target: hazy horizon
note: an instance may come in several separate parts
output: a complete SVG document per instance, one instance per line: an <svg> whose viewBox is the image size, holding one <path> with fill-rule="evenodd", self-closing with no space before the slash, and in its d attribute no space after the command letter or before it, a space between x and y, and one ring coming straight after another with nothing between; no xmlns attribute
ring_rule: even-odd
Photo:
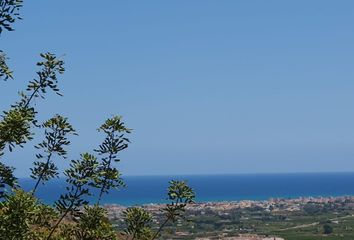
<svg viewBox="0 0 354 240"><path fill-rule="evenodd" d="M243 176L249 175L247 176L256 175L262 176L267 175L331 175L350 174L354 174L354 171L343 171L339 172L262 172L254 173L256 172L244 173L211 173L207 174L203 173L189 174L156 174L134 175L130 175L132 174L127 175L123 173L121 177L124 179L125 178L135 177L139 178L140 177L144 178L153 177L171 177L171 179L176 177L179 178L184 178L181 180L187 180L188 182L188 177L195 177L202 176L200 177L211 176ZM52 181L59 180L66 180L66 177L62 174L56 178L52 179ZM19 179L23 179L32 180L32 178L28 176L20 176Z"/></svg>

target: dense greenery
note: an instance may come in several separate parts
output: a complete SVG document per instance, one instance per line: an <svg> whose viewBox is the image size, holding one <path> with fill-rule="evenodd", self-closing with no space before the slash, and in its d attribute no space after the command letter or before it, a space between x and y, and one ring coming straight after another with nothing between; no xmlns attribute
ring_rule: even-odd
<svg viewBox="0 0 354 240"><path fill-rule="evenodd" d="M131 130L125 126L121 116L114 116L108 119L99 127L98 131L104 133L104 141L91 153L82 153L78 160L71 160L69 169L64 171L67 185L66 191L61 194L54 206L45 205L36 196L36 191L47 182L61 175L55 161L67 159L68 153L66 149L71 143L70 137L78 134L67 118L58 114L43 123L39 123L37 119L38 109L33 104L35 100L45 99L47 94L52 92L60 96L60 77L65 71L64 61L56 57L56 55L48 52L40 55L41 59L38 63L37 77L29 82L25 90L19 93L19 100L12 105L1 115L0 122L0 239L9 240L59 239L80 240L109 240L122 238L127 239L155 239L159 237L165 225L183 219L186 205L193 202L195 197L193 190L183 181L171 181L168 190L168 198L171 202L161 209L165 216L164 222L159 226L154 226L151 215L141 208L135 207L129 209L122 215L127 229L121 231L114 229L106 216L106 211L99 204L103 197L112 190L126 186L116 165L120 160L118 156L120 152L127 148L130 142L128 136ZM28 192L24 191L19 184L14 174L14 168L4 164L4 158L18 147L23 146L34 139L34 132L43 132L43 139L35 146L38 152L31 171L31 177L36 181L32 190ZM7 31L14 31L13 23L20 18L19 12L22 6L22 0L0 0L0 35ZM6 62L8 58L0 49L0 79L4 80L13 79L13 73ZM93 189L99 189L96 202L90 204L85 197L93 194Z"/></svg>

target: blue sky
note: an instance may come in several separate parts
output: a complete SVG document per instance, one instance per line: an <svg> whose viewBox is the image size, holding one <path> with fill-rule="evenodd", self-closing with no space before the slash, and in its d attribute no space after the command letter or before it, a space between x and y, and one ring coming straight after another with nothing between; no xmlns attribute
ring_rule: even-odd
<svg viewBox="0 0 354 240"><path fill-rule="evenodd" d="M64 98L49 95L47 101L38 101L39 119L44 120L57 113L67 116L81 136L72 138L70 159L76 158L81 152L90 151L100 143L102 136L95 131L102 121L114 114L122 114L128 127L135 129L131 136L132 145L121 156L120 170L126 175L303 172L354 171L354 1L233 1L196 1L99 1L39 1L26 1L22 13L24 20L16 24L16 31L2 35L0 41L1 47L11 58L10 64L15 71L16 80L1 83L1 94L0 109L7 109L10 104L17 100L16 92L24 88L27 81L35 77L35 63L40 52L51 51L64 58L67 70L60 83ZM7 154L7 162L17 167L18 175L27 176L34 157L33 147L29 145L13 154ZM69 160L60 160L60 167L66 167ZM39 143L41 134L39 133L33 143Z"/></svg>

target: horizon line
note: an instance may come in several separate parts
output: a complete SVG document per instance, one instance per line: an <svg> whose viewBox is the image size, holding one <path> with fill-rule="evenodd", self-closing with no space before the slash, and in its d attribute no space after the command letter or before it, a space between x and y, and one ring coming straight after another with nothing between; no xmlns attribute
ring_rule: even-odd
<svg viewBox="0 0 354 240"><path fill-rule="evenodd" d="M198 173L178 174L148 174L144 175L138 174L133 174L123 175L121 176L122 178L127 177L169 177L167 176L176 177L184 177L205 176L223 176L244 175L286 175L307 174L354 174L354 170L352 171L336 171L330 172L332 171L306 172L307 171L301 172L262 172L256 173L258 172L240 173L209 173L211 174L205 173ZM17 179L31 179L31 177L20 177ZM58 179L63 178L66 176L62 175L57 178Z"/></svg>

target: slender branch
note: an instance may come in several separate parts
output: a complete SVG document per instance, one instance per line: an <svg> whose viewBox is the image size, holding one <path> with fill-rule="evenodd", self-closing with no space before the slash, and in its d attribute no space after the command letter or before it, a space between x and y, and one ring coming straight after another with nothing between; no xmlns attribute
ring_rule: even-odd
<svg viewBox="0 0 354 240"><path fill-rule="evenodd" d="M155 238L160 234L162 230L168 222L169 221L172 219L171 216L168 215L166 219L163 223L155 233L151 240L157 239ZM172 205L176 207L180 206L179 205L182 201L179 197L178 199L177 197L176 202L172 202Z"/></svg>
<svg viewBox="0 0 354 240"><path fill-rule="evenodd" d="M43 178L43 177L49 166L50 161L53 153L53 151L56 147L58 143L57 144L58 130L59 132L58 127L59 126L55 126L54 133L54 140L51 142L54 142L50 148L50 145L51 141L49 140L47 140L47 143L49 155L47 156L47 160L45 165L44 168L41 173L34 188L32 192L32 196L35 193L38 187L40 182Z"/></svg>
<svg viewBox="0 0 354 240"><path fill-rule="evenodd" d="M67 215L71 210L74 205L74 202L77 197L79 189L79 187L77 187L75 192L74 197L71 201L70 205L69 206L66 210L62 216L56 223L52 229L46 240L50 240L51 237L54 232L59 225L62 221Z"/></svg>
<svg viewBox="0 0 354 240"><path fill-rule="evenodd" d="M106 189L107 179L107 175L105 174L102 186L100 190L100 193L96 204L99 205L100 202L102 198L104 191L105 187ZM110 150L108 160L109 158L108 163L105 167L104 172L106 172L110 166L112 161L114 152L112 150L112 146L110 146ZM109 135L111 141L110 142L112 143L114 139L114 134L113 129L112 131Z"/></svg>
<svg viewBox="0 0 354 240"><path fill-rule="evenodd" d="M39 84L37 88L36 88L28 99L25 105L24 104L24 108L27 108L31 101L35 95L39 90L40 89L40 85Z"/></svg>
<svg viewBox="0 0 354 240"><path fill-rule="evenodd" d="M169 217L168 217L159 228L155 233L151 239L152 240L156 239L159 234L160 234L162 230L170 219Z"/></svg>
<svg viewBox="0 0 354 240"><path fill-rule="evenodd" d="M40 80L38 86L35 88L33 92L28 99L24 107L25 108L27 108L31 101L35 96L37 92L38 92L42 85L45 81L47 78L48 77L42 78L44 77L39 76ZM45 76L49 76L52 72L51 69L48 69L46 72L47 75Z"/></svg>
<svg viewBox="0 0 354 240"><path fill-rule="evenodd" d="M103 195L104 191L105 187L106 189L107 180L107 176L105 176L104 179L102 187L100 190L100 193L96 204L99 205ZM109 165L105 168L105 172L106 170L107 172L108 166L110 166L111 161L112 157L112 156L110 153L109 160Z"/></svg>
<svg viewBox="0 0 354 240"><path fill-rule="evenodd" d="M80 185L78 182L77 186L75 183L76 190L75 188L75 193L74 193L72 198L71 198L69 207L67 208L62 216L57 222L52 229L46 240L50 240L51 236L67 214L73 209L76 200L80 199L80 198L84 193L83 189L81 188L87 183L82 183L81 181ZM86 172L86 173L84 172L79 179L86 179L89 175L91 173Z"/></svg>
<svg viewBox="0 0 354 240"><path fill-rule="evenodd" d="M52 156L52 152L48 155L46 164L39 177L34 188L32 192L32 195L34 195L37 189L39 184L42 179L44 174L48 168L50 161L50 160Z"/></svg>
<svg viewBox="0 0 354 240"><path fill-rule="evenodd" d="M52 229L50 233L46 239L46 240L50 240L52 235L56 229L62 221L67 215L70 211L74 204L74 201L72 201L70 206L69 207L61 217L56 223Z"/></svg>

